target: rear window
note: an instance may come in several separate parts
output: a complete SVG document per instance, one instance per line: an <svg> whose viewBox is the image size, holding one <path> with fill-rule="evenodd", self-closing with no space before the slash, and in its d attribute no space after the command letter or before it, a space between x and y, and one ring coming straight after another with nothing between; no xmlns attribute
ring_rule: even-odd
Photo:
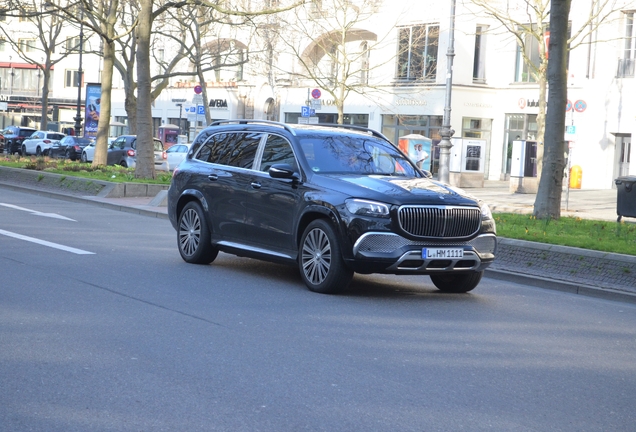
<svg viewBox="0 0 636 432"><path fill-rule="evenodd" d="M55 140L60 140L66 136L62 134L58 134L52 133L54 134L48 134L48 138Z"/></svg>
<svg viewBox="0 0 636 432"><path fill-rule="evenodd" d="M162 145L161 141L155 140L153 141L154 145L154 151L163 151L163 143Z"/></svg>
<svg viewBox="0 0 636 432"><path fill-rule="evenodd" d="M36 131L32 130L26 130L20 129L19 132L18 136L23 137L29 137Z"/></svg>

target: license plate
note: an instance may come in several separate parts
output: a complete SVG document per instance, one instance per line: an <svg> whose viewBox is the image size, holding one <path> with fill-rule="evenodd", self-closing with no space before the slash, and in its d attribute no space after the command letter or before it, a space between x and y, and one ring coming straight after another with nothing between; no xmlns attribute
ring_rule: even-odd
<svg viewBox="0 0 636 432"><path fill-rule="evenodd" d="M422 251L422 259L450 259L463 258L464 251L463 248L424 248Z"/></svg>

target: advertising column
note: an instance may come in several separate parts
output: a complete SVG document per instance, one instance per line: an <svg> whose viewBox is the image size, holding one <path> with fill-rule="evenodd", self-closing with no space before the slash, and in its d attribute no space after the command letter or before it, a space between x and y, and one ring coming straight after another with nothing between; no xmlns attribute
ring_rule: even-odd
<svg viewBox="0 0 636 432"><path fill-rule="evenodd" d="M95 138L97 134L97 130L100 114L101 92L101 84L93 84L89 83L86 85L85 108L84 136L87 137Z"/></svg>

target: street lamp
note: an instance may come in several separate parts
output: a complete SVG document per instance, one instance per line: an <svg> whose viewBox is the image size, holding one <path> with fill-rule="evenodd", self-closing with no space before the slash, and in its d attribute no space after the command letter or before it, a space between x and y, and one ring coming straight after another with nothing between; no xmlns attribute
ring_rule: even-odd
<svg viewBox="0 0 636 432"><path fill-rule="evenodd" d="M74 129L75 133L75 136L79 136L82 128L81 103L82 77L83 73L82 68L83 40L84 35L83 32L83 10L80 10L80 22L79 45L79 65L77 73L78 83L78 87L77 104Z"/></svg>
<svg viewBox="0 0 636 432"><path fill-rule="evenodd" d="M182 113L183 105L182 103L178 103L175 105L179 107L180 114L179 115L179 122L178 127L179 125L179 130L178 134L181 135L182 119Z"/></svg>
<svg viewBox="0 0 636 432"><path fill-rule="evenodd" d="M451 0L451 15L450 20L449 43L447 51L447 64L446 87L445 104L442 128L440 132L441 138L439 145L440 149L439 168L439 180L446 183L450 182L449 181L450 149L452 146L450 139L455 132L451 127L450 121L452 85L453 59L455 55L454 50L455 8L456 0Z"/></svg>

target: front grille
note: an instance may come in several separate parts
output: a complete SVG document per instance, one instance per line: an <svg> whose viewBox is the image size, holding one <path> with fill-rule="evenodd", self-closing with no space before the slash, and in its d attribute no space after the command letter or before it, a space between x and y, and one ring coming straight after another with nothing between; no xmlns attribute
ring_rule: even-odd
<svg viewBox="0 0 636 432"><path fill-rule="evenodd" d="M468 237L477 233L480 228L481 220L481 212L479 208L469 207L437 206L404 206L399 208L398 213L398 219L401 229L413 236L433 238L461 238Z"/></svg>

